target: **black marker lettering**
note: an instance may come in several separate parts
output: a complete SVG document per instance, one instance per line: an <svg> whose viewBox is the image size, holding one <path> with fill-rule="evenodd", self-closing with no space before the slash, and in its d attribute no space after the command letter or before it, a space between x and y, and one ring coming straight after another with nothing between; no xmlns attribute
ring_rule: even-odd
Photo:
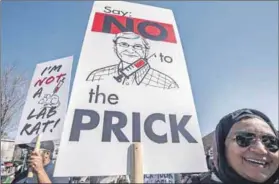
<svg viewBox="0 0 279 184"><path fill-rule="evenodd" d="M24 131L27 135L31 135L30 131L27 130L33 125L26 123L22 130L21 129L20 135L23 135Z"/></svg>
<svg viewBox="0 0 279 184"><path fill-rule="evenodd" d="M107 13L111 13L111 9L110 8L112 7L109 6L105 6L105 8L104 12ZM106 10L107 10L107 11L106 12Z"/></svg>
<svg viewBox="0 0 279 184"><path fill-rule="evenodd" d="M57 65L53 66L49 72L49 74L53 71L59 72L62 66L63 65L55 66Z"/></svg>
<svg viewBox="0 0 279 184"><path fill-rule="evenodd" d="M49 120L44 123L41 124L44 126L42 132L46 132L45 131L48 126L49 125L54 123L56 121L52 120Z"/></svg>
<svg viewBox="0 0 279 184"><path fill-rule="evenodd" d="M33 114L35 110L34 108L29 114L27 118L27 120L31 119L35 117L37 116L35 115L33 115Z"/></svg>
<svg viewBox="0 0 279 184"><path fill-rule="evenodd" d="M51 107L48 112L47 117L48 118L49 118L56 114L57 113L56 108L58 107Z"/></svg>
<svg viewBox="0 0 279 184"><path fill-rule="evenodd" d="M35 126L31 131L30 134L33 134L35 131L37 135L38 134L40 129L41 123L42 122L38 122Z"/></svg>
<svg viewBox="0 0 279 184"><path fill-rule="evenodd" d="M42 93L43 89L44 88L40 87L37 92L33 95L33 100L37 95L40 99Z"/></svg>
<svg viewBox="0 0 279 184"><path fill-rule="evenodd" d="M43 119L45 117L47 109L48 108L44 107L37 116L36 119L40 118L41 117Z"/></svg>
<svg viewBox="0 0 279 184"><path fill-rule="evenodd" d="M47 70L51 67L47 67L42 71L41 76L42 76L46 70Z"/></svg>

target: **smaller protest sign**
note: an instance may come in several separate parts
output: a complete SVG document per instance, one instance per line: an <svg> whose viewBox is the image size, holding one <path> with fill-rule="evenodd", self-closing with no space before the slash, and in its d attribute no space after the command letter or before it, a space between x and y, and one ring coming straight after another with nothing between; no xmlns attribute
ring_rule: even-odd
<svg viewBox="0 0 279 184"><path fill-rule="evenodd" d="M32 142L33 139L39 134L43 133L44 135L41 141L50 140L59 140L63 127L64 118L66 113L67 107L69 89L73 56L64 58L37 64L28 92L27 97L19 124L16 140L15 139L16 144L20 144Z"/></svg>
<svg viewBox="0 0 279 184"><path fill-rule="evenodd" d="M148 174L144 175L144 183L175 183L175 179L174 174Z"/></svg>

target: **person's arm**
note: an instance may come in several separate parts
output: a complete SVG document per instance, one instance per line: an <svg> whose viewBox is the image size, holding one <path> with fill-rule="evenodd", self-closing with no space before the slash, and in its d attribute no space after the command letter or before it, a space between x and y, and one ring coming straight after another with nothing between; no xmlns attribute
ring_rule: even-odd
<svg viewBox="0 0 279 184"><path fill-rule="evenodd" d="M44 169L43 169L37 172L38 182L38 183L43 184L48 183L52 183L50 179Z"/></svg>
<svg viewBox="0 0 279 184"><path fill-rule="evenodd" d="M29 161L31 167L37 176L38 178L38 183L43 183L41 184L48 183L52 183L49 177L44 168L43 163L42 157L40 153L37 151L33 151Z"/></svg>

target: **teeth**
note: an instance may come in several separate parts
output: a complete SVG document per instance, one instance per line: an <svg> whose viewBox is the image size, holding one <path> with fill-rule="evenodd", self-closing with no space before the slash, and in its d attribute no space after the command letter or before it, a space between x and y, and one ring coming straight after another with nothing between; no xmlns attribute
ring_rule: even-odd
<svg viewBox="0 0 279 184"><path fill-rule="evenodd" d="M251 162L254 163L264 165L267 163L263 161L260 161L252 159L246 159L246 160Z"/></svg>

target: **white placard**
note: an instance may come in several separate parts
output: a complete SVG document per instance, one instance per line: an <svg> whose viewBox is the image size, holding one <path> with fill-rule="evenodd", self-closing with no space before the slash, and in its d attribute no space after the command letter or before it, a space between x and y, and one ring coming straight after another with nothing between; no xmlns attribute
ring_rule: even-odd
<svg viewBox="0 0 279 184"><path fill-rule="evenodd" d="M93 176L130 174L131 168L131 147L132 142L142 142L143 146L144 174L200 172L207 171L205 156L188 74L182 47L172 10L121 1L95 1L89 20L73 86L72 94L62 136L55 173L58 176Z"/></svg>
<svg viewBox="0 0 279 184"><path fill-rule="evenodd" d="M52 140L56 140L60 139L66 112L67 108L72 65L73 57L72 56L68 57L37 64L33 76L28 92L26 101L24 106L17 133L16 140L16 144L30 143L35 140L35 137L39 134L43 134L41 137L41 141Z"/></svg>

